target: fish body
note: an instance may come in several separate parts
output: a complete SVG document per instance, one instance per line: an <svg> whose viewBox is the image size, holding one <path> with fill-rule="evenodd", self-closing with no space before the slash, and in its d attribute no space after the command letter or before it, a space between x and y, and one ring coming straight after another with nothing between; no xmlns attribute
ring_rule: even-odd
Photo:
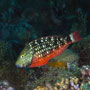
<svg viewBox="0 0 90 90"><path fill-rule="evenodd" d="M27 45L25 47L18 58L17 62L16 63L17 66L20 67L27 67L25 66L29 65L29 67L37 67L42 66L48 63L49 60L59 55L64 52L64 51L69 45L70 44L74 43L82 39L81 38L79 35L78 31L76 31L72 33L68 36L67 37L53 36L42 37L36 40L32 41Z"/></svg>

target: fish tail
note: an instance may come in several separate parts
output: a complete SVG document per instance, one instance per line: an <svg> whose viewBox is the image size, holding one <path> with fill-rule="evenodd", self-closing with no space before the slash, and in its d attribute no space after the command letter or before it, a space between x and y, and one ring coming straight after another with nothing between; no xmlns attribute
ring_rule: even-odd
<svg viewBox="0 0 90 90"><path fill-rule="evenodd" d="M71 33L69 36L72 43L74 43L81 40L82 38L80 36L78 31L74 31L76 32Z"/></svg>

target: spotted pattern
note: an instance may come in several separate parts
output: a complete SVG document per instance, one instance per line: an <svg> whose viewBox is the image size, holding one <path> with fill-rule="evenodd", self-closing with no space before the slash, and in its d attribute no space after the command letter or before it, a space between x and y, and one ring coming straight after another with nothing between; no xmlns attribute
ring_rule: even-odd
<svg viewBox="0 0 90 90"><path fill-rule="evenodd" d="M50 37L43 37L39 39L33 41L29 43L30 51L31 54L32 52L34 56L43 57L44 57L52 52L56 49L60 47L66 43L66 39L64 38L62 38L58 36L52 36Z"/></svg>

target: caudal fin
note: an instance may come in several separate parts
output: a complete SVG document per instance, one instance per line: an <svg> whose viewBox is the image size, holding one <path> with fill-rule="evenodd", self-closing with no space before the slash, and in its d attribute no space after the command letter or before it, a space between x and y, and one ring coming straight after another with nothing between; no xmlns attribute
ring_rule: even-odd
<svg viewBox="0 0 90 90"><path fill-rule="evenodd" d="M74 43L81 40L82 38L80 36L78 31L76 31L74 32L69 35L72 42L73 43Z"/></svg>

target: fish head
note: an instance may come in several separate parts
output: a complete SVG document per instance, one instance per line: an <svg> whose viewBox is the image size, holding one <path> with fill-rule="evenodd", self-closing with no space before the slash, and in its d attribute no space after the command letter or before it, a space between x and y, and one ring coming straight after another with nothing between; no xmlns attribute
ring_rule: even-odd
<svg viewBox="0 0 90 90"><path fill-rule="evenodd" d="M32 60L32 53L29 52L31 52L30 49L30 47L29 49L27 45L22 51L19 56L16 62L16 66L21 68L25 67L30 64L31 64Z"/></svg>

